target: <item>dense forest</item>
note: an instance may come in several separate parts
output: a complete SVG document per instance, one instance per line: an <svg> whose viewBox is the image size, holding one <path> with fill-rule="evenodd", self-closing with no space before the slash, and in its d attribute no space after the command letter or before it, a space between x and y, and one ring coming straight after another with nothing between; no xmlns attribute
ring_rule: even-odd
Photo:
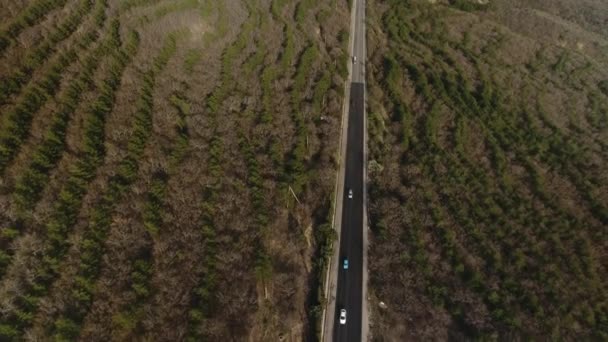
<svg viewBox="0 0 608 342"><path fill-rule="evenodd" d="M331 224L344 84L347 78L350 0L0 0L0 309L0 341L37 340L297 341L317 339L324 298L323 282L334 236ZM370 239L369 262L372 340L383 341L465 340L608 340L608 6L601 0L367 0L367 104Z"/></svg>
<svg viewBox="0 0 608 342"><path fill-rule="evenodd" d="M479 340L604 340L608 338L608 73L607 4L601 1L540 0L442 1L368 0L368 70L370 159L369 163L371 234L369 266L372 307L372 336L376 341Z"/></svg>
<svg viewBox="0 0 608 342"><path fill-rule="evenodd" d="M0 275L0 340L110 340L269 341L310 339L316 337L323 295L321 283L331 232L329 222L336 171L338 135L344 83L346 75L349 7L347 1L291 0L0 0Z"/></svg>

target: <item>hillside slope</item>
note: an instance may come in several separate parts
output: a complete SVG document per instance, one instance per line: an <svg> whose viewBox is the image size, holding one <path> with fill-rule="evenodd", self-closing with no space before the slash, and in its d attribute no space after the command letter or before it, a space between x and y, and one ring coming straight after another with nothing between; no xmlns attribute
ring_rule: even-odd
<svg viewBox="0 0 608 342"><path fill-rule="evenodd" d="M325 265L321 258L331 237L327 224L331 207L344 79L346 74L347 2L336 0L40 0L18 1L0 0L0 123L0 340L65 340L252 341L313 338L322 294L318 292Z"/></svg>
<svg viewBox="0 0 608 342"><path fill-rule="evenodd" d="M490 339L511 340L602 340L608 338L608 63L608 40L606 36L608 5L601 1L520 1L492 0L488 6L465 0L443 1L368 0L370 23L368 29L369 63L370 209L372 232L369 266L373 313L372 334L377 341L400 341Z"/></svg>

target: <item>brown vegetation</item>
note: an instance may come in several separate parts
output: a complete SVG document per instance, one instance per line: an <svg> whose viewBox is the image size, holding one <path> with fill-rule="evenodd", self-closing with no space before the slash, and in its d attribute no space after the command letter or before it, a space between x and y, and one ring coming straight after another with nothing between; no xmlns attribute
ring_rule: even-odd
<svg viewBox="0 0 608 342"><path fill-rule="evenodd" d="M268 340L314 338L323 294L319 292L331 205L346 56L344 38L348 17L347 1L289 0L224 1L170 0L32 0L16 4L0 1L1 14L14 13L0 29L0 340L40 339L73 340ZM315 233L309 242L304 232L312 227ZM290 195L289 186L297 193L299 203Z"/></svg>

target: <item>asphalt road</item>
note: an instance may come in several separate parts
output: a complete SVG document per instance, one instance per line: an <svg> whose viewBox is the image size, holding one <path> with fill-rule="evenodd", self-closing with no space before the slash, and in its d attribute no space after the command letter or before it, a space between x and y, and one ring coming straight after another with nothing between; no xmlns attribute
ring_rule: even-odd
<svg viewBox="0 0 608 342"><path fill-rule="evenodd" d="M339 255L339 260L334 318L333 341L362 341L362 324L367 315L362 320L363 308L363 271L364 246L363 242L364 226L364 144L365 140L364 129L365 101L365 60L366 56L365 35L365 0L355 0L354 31L354 38L351 54L352 67L348 115L345 169L342 204ZM342 325L339 318L341 309L346 309L347 313L346 324ZM348 258L349 266L347 270L343 269L343 260ZM349 189L353 191L353 199L348 198ZM354 63L352 56L357 56Z"/></svg>
<svg viewBox="0 0 608 342"><path fill-rule="evenodd" d="M365 18L365 0L356 0L355 4L356 8L355 7L354 43L352 55L357 57L357 62L352 65L352 83L365 83L365 63L366 53ZM352 92L351 94L351 100L352 98Z"/></svg>
<svg viewBox="0 0 608 342"><path fill-rule="evenodd" d="M363 146L363 125L364 85L360 83L352 83L351 88L349 116L346 163L346 172L344 182L344 191L340 245L340 256L335 316L334 341L361 341L362 313L362 284L363 262ZM347 316L346 325L339 324L340 309L346 309ZM343 261L346 257L350 263L347 270L343 270ZM348 199L348 190L353 190L353 199Z"/></svg>

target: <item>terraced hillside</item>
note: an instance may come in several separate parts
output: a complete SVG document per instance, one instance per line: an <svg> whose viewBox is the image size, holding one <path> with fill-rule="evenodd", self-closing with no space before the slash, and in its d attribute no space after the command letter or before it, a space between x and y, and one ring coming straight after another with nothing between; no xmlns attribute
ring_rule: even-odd
<svg viewBox="0 0 608 342"><path fill-rule="evenodd" d="M601 340L608 339L608 77L608 40L606 36L608 6L604 1L544 0L523 1L491 0L487 6L477 1L367 0L370 22L368 29L369 62L370 210L372 234L369 267L373 306L372 333L376 341L473 340Z"/></svg>
<svg viewBox="0 0 608 342"><path fill-rule="evenodd" d="M332 237L329 227L343 89L347 65L348 3L341 0L30 0L20 1L0 0L0 285L0 340L111 340L272 341L314 338L321 300L320 281L325 265L322 258Z"/></svg>

